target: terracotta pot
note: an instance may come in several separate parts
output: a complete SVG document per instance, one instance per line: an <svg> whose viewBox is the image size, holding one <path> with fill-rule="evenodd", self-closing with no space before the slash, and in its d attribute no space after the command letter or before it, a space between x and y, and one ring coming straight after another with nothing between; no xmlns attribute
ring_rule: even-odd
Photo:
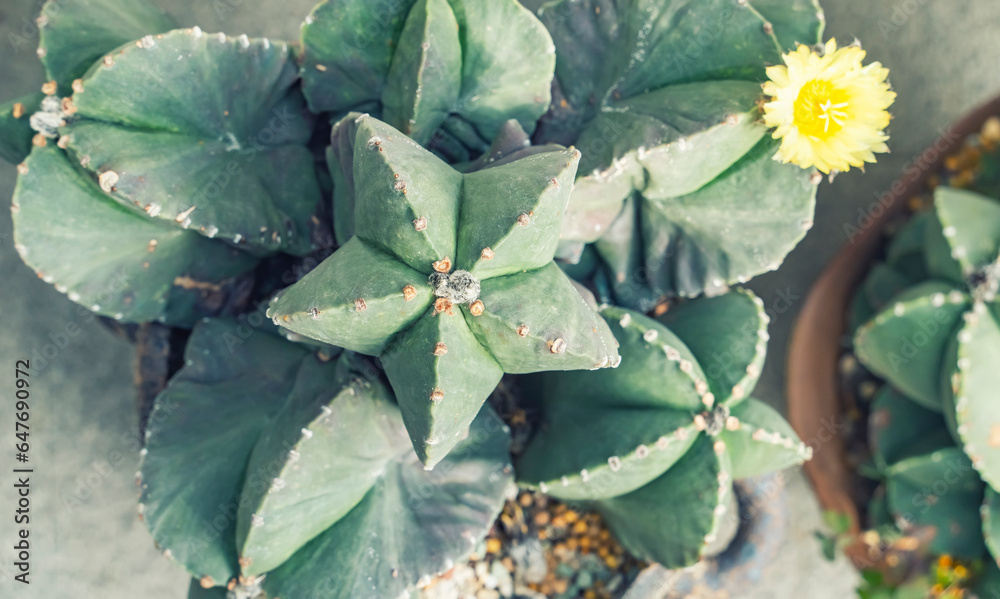
<svg viewBox="0 0 1000 599"><path fill-rule="evenodd" d="M940 171L946 156L959 149L968 137L978 132L989 117L1000 114L1000 96L968 114L928 149L938 152L938 159L920 174L907 171L899 182L902 186L901 192L891 195L881 214L842 249L826 267L812 288L798 317L792 334L788 353L786 389L789 421L800 437L814 448L814 458L804 466L823 509L849 516L851 524L851 534L857 536L861 529L858 510L852 495L854 475L847 463L844 440L839 434L844 418L846 403L838 372L838 363L842 350L842 339L847 331L847 316L851 299L881 247L884 229L904 208L907 200L923 191L928 177ZM858 568L869 562L863 544L857 539L845 551Z"/></svg>

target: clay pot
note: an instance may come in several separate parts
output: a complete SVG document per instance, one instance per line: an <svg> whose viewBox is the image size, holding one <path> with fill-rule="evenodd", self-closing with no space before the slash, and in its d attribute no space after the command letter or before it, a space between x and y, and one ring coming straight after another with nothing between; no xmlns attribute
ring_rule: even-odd
<svg viewBox="0 0 1000 599"><path fill-rule="evenodd" d="M845 551L858 568L868 563L865 547L856 536L862 531L857 505L852 495L854 474L847 463L844 440L839 434L844 428L846 402L838 371L838 363L842 350L842 340L847 332L847 317L851 300L882 245L885 227L904 210L906 200L923 192L928 177L940 171L946 156L959 149L968 137L978 132L987 119L1000 113L1000 97L967 114L929 149L938 152L938 159L920 174L907 171L901 180L902 190L890 196L881 213L871 224L845 246L826 267L812 288L798 317L792 334L788 353L786 389L789 421L800 437L814 449L814 458L804 467L823 509L846 515L851 521L850 532L856 539Z"/></svg>

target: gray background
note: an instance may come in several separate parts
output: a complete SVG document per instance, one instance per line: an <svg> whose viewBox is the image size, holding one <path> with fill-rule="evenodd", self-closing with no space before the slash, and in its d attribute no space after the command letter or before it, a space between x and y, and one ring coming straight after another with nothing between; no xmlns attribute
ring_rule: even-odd
<svg viewBox="0 0 1000 599"><path fill-rule="evenodd" d="M81 332L67 339L49 366L33 371L32 464L38 471L32 476L32 583L29 588L13 581L11 512L15 501L9 473L0 475L0 596L48 599L57 597L183 599L187 583L184 572L158 555L143 525L135 517L135 422L130 370L134 352L77 311L77 307L38 279L15 255L7 210L0 217L0 389L13 389L13 361L41 349L73 323ZM822 186L814 228L778 271L758 278L751 285L773 312L771 352L756 394L776 406L784 405L782 375L788 334L811 282L846 238L844 226L852 223L910 167L914 158L964 112L1000 92L1000 4L992 0L828 0L828 35L849 43L855 36L863 41L869 55L892 69L892 83L899 96L891 131L893 153L863 175L856 171ZM818 509L800 472L789 472L791 529L780 559L765 574L765 583L741 597L839 599L852 598L856 577L845 562L825 563L811 533L820 526ZM184 25L200 24L202 29L292 39L314 0L159 0ZM37 40L32 24L41 0L0 0L0 102L37 89L43 80L34 52ZM5 406L0 411L0 472L6 472L12 456L12 410ZM0 165L0 197L11 197L16 169L4 163Z"/></svg>

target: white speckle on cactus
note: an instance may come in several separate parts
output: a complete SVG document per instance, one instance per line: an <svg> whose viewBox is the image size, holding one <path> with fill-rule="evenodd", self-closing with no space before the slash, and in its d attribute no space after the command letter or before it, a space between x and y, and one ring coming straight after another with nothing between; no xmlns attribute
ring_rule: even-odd
<svg viewBox="0 0 1000 599"><path fill-rule="evenodd" d="M670 347L664 347L666 357L671 361L680 361L680 355L679 351L674 348Z"/></svg>
<svg viewBox="0 0 1000 599"><path fill-rule="evenodd" d="M427 221L426 217L421 216L414 220L413 224L416 231L424 231L427 227Z"/></svg>
<svg viewBox="0 0 1000 599"><path fill-rule="evenodd" d="M580 476L583 483L585 483L589 482L590 477L588 469L584 469L580 471Z"/></svg>
<svg viewBox="0 0 1000 599"><path fill-rule="evenodd" d="M725 505L721 504L720 504L715 507L714 512L713 512L716 517L720 517L725 514L726 510L726 509Z"/></svg>
<svg viewBox="0 0 1000 599"><path fill-rule="evenodd" d="M302 439L304 440L308 440L312 438L313 436L313 431L307 428L302 428L301 431Z"/></svg>
<svg viewBox="0 0 1000 599"><path fill-rule="evenodd" d="M254 527L258 527L263 526L264 522L264 518L257 514L253 514L251 520L251 525Z"/></svg>
<svg viewBox="0 0 1000 599"><path fill-rule="evenodd" d="M54 286L57 292L65 294L67 291L67 287L61 284L57 284Z"/></svg>
<svg viewBox="0 0 1000 599"><path fill-rule="evenodd" d="M39 58L43 58L47 55L47 51L45 47L39 46L36 51L36 53Z"/></svg>
<svg viewBox="0 0 1000 599"><path fill-rule="evenodd" d="M637 458L642 459L648 457L649 453L649 448L644 445L639 445L636 449L635 453Z"/></svg>
<svg viewBox="0 0 1000 599"><path fill-rule="evenodd" d="M163 556L168 559L172 559L172 553L170 549L169 548L163 551Z"/></svg>
<svg viewBox="0 0 1000 599"><path fill-rule="evenodd" d="M713 446L713 448L716 454L720 455L725 452L726 446L723 441L716 441Z"/></svg>
<svg viewBox="0 0 1000 599"><path fill-rule="evenodd" d="M47 274L42 276L42 280L46 283L50 283L49 284L53 283L54 279L55 278L51 275L47 275Z"/></svg>
<svg viewBox="0 0 1000 599"><path fill-rule="evenodd" d="M124 316L124 314L120 312L119 312L113 315L115 320L122 320Z"/></svg>
<svg viewBox="0 0 1000 599"><path fill-rule="evenodd" d="M550 352L554 354L558 354L565 353L567 345L564 339L560 338L556 338L555 340L548 342Z"/></svg>
<svg viewBox="0 0 1000 599"><path fill-rule="evenodd" d="M741 423L738 418L733 416L729 416L726 420L726 429L730 431L735 431L741 429Z"/></svg>
<svg viewBox="0 0 1000 599"><path fill-rule="evenodd" d="M517 224L521 226L527 226L530 222L530 217L527 213L523 213L517 217Z"/></svg>
<svg viewBox="0 0 1000 599"><path fill-rule="evenodd" d="M240 243L243 239L243 238L242 234L237 233L234 237L234 243Z"/></svg>
<svg viewBox="0 0 1000 599"><path fill-rule="evenodd" d="M948 226L943 229L943 233L945 237L951 237L955 236L956 232L956 228L953 226Z"/></svg>
<svg viewBox="0 0 1000 599"><path fill-rule="evenodd" d="M955 248L954 248L951 254L954 259L960 259L964 258L967 254L966 248L960 246Z"/></svg>
<svg viewBox="0 0 1000 599"><path fill-rule="evenodd" d="M188 227L190 224L190 220L188 217L193 213L197 206L191 206L191 207L178 214L174 219L176 223L183 223L184 221L188 221Z"/></svg>
<svg viewBox="0 0 1000 599"><path fill-rule="evenodd" d="M681 371L690 374L693 370L693 363L687 360L680 360L680 367Z"/></svg>
<svg viewBox="0 0 1000 599"><path fill-rule="evenodd" d="M193 26L190 30L187 31L196 39L200 38L203 34L203 32L201 28L197 26Z"/></svg>
<svg viewBox="0 0 1000 599"><path fill-rule="evenodd" d="M613 456L608 459L608 464L612 472L617 472L621 469L622 465L621 459L617 456Z"/></svg>
<svg viewBox="0 0 1000 599"><path fill-rule="evenodd" d="M544 482L540 482L538 487L541 493L547 493L548 487L548 485Z"/></svg>
<svg viewBox="0 0 1000 599"><path fill-rule="evenodd" d="M687 138L681 138L677 140L677 147L679 151L685 151L689 149L689 144Z"/></svg>
<svg viewBox="0 0 1000 599"><path fill-rule="evenodd" d="M217 40L221 43L225 43L227 40L226 34L222 32L219 32L216 36Z"/></svg>
<svg viewBox="0 0 1000 599"><path fill-rule="evenodd" d="M958 334L958 339L961 343L966 344L971 343L973 336L971 332L967 330L963 330Z"/></svg>
<svg viewBox="0 0 1000 599"><path fill-rule="evenodd" d="M238 38L238 42L241 48L245 49L249 48L250 44L249 37L245 34L241 34Z"/></svg>
<svg viewBox="0 0 1000 599"><path fill-rule="evenodd" d="M111 193L114 189L120 178L117 172L109 170L99 174L98 181L101 188L105 193Z"/></svg>
<svg viewBox="0 0 1000 599"><path fill-rule="evenodd" d="M103 64L105 68L109 68L113 66L115 63L115 61L113 57L109 55L108 55L103 58Z"/></svg>
<svg viewBox="0 0 1000 599"><path fill-rule="evenodd" d="M100 310L100 306L97 304L93 304L90 308L92 311L97 312Z"/></svg>
<svg viewBox="0 0 1000 599"><path fill-rule="evenodd" d="M658 332L654 329L647 329L643 334L643 339L648 342L652 342L656 340L658 336Z"/></svg>
<svg viewBox="0 0 1000 599"><path fill-rule="evenodd" d="M29 252L26 246L22 244L15 244L14 247L17 252L22 258L27 257Z"/></svg>
<svg viewBox="0 0 1000 599"><path fill-rule="evenodd" d="M383 143L381 138L377 136L374 136L369 139L367 144L370 149L374 149L379 146Z"/></svg>
<svg viewBox="0 0 1000 599"><path fill-rule="evenodd" d="M287 462L292 463L297 462L300 457L300 453L293 449L288 451L287 457Z"/></svg>
<svg viewBox="0 0 1000 599"><path fill-rule="evenodd" d="M759 367L755 364L751 363L751 364L747 366L746 371L748 375L752 377L756 377L760 375L760 371ZM759 347L758 350L759 352Z"/></svg>
<svg viewBox="0 0 1000 599"><path fill-rule="evenodd" d="M560 482L563 487L565 487L569 486L569 482L568 477L564 475L560 478Z"/></svg>
<svg viewBox="0 0 1000 599"><path fill-rule="evenodd" d="M444 391L439 388L435 388L430 395L430 400L435 403L444 400Z"/></svg>
<svg viewBox="0 0 1000 599"><path fill-rule="evenodd" d="M702 401L704 405L708 408L712 408L714 404L715 400L714 394L710 392L706 392L702 397Z"/></svg>
<svg viewBox="0 0 1000 599"><path fill-rule="evenodd" d="M137 43L138 46L144 49L149 49L153 48L156 44L154 38L150 35L146 35L140 39Z"/></svg>
<svg viewBox="0 0 1000 599"><path fill-rule="evenodd" d="M705 417L701 414L696 414L694 417L694 425L697 431L704 431L707 427L707 423Z"/></svg>
<svg viewBox="0 0 1000 599"><path fill-rule="evenodd" d="M686 440L689 436L689 432L687 428L682 427L674 431L674 437L682 441Z"/></svg>
<svg viewBox="0 0 1000 599"><path fill-rule="evenodd" d="M310 14L305 18L304 23L305 25L309 25L315 22L315 16Z"/></svg>
<svg viewBox="0 0 1000 599"><path fill-rule="evenodd" d="M80 294L76 292L71 292L67 295L71 301L78 302L81 298Z"/></svg>

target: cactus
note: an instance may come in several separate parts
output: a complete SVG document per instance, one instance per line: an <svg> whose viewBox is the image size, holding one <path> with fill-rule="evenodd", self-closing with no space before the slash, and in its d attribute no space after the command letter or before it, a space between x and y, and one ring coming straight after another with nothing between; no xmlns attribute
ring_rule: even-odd
<svg viewBox="0 0 1000 599"><path fill-rule="evenodd" d="M434 473L424 470L413 451L389 389L378 377L378 370L357 355L346 352L335 360L325 362L305 347L282 340L265 327L242 335L237 321L216 318L196 325L185 353L186 365L157 399L150 421L139 477L141 488L140 513L164 553L187 569L202 587L227 586L250 597L249 589L262 588L270 597L396 597L421 578L447 570L454 561L465 558L490 528L512 483L506 427L486 407L473 422L469 434Z"/></svg>
<svg viewBox="0 0 1000 599"><path fill-rule="evenodd" d="M196 28L145 37L105 57L78 82L71 101L76 116L60 129L71 157L96 175L104 190L120 202L156 218L261 255L281 251L303 256L313 250L310 219L318 209L320 194L310 151L305 146L312 133L312 118L305 110L304 100L296 87L296 67L289 47L283 42L205 34Z"/></svg>
<svg viewBox="0 0 1000 599"><path fill-rule="evenodd" d="M694 296L703 292L720 293L727 285L775 268L811 226L817 178L808 171L771 161L777 146L760 120L758 109L766 66L780 63L781 49L818 41L823 25L821 9L813 0L732 2L728 0L585 0L525 1L550 31L556 46L557 60L552 107L541 119L535 143L575 144L583 153L576 190L566 215L562 236L567 245L593 241L612 283L613 299L620 304L648 311L662 295Z"/></svg>
<svg viewBox="0 0 1000 599"><path fill-rule="evenodd" d="M608 307L601 312L621 344L622 364L614 370L580 373L544 373L531 376L525 384L541 407L546 421L516 464L519 483L566 500L583 501L601 511L619 539L634 555L674 568L689 566L707 553L729 544L734 513L733 480L758 475L803 462L811 453L776 411L749 396L765 358L767 317L758 298L743 290L721 296L685 302L669 309L658 321L623 308Z"/></svg>
<svg viewBox="0 0 1000 599"><path fill-rule="evenodd" d="M381 118L422 145L430 145L459 161L485 151L508 119L516 119L527 132L533 131L538 118L548 109L556 54L545 28L515 0L400 0L376 5L364 0L327 0L316 7L302 28L302 72L304 92L313 111L341 113L361 109Z"/></svg>
<svg viewBox="0 0 1000 599"><path fill-rule="evenodd" d="M983 501L985 485L972 467L970 460L954 443L941 414L923 407L889 386L884 386L873 400L869 420L869 438L875 464L884 480L886 506L894 521L910 526L932 527L936 531L927 548L934 553L968 559L982 557L985 549L979 508Z"/></svg>
<svg viewBox="0 0 1000 599"><path fill-rule="evenodd" d="M504 372L518 373L557 369L594 369L618 363L613 335L553 261L560 216L566 204L580 153L573 151L551 151L466 175L459 173L388 125L368 116L359 116L353 146L354 236L311 273L273 299L268 313L276 323L299 334L365 354L380 356L400 403L406 425L421 460L430 467L442 459L461 438Z"/></svg>
<svg viewBox="0 0 1000 599"><path fill-rule="evenodd" d="M160 321L187 328L202 316L232 313L244 305L255 282L250 271L261 258L279 251L301 255L312 252L324 227L316 216L321 202L311 153L305 146L312 134L313 119L297 86L297 67L286 43L205 35L197 28L167 32L171 21L145 1L95 0L88 2L46 2L38 21L41 33L39 53L50 79L41 92L0 106L0 155L17 162L20 176L12 206L17 251L39 276L88 309L127 322Z"/></svg>
<svg viewBox="0 0 1000 599"><path fill-rule="evenodd" d="M100 57L125 43L147 34L158 34L174 28L173 21L146 0L99 0L64 2L57 0L46 0L36 21L40 39L36 53L44 66L47 82L44 94L34 94L17 99L0 106L0 157L13 164L20 164L30 154L32 137L36 134L28 120L39 111L42 99L47 95L69 96L72 92L72 83L84 73ZM16 48L21 43L12 40Z"/></svg>
<svg viewBox="0 0 1000 599"><path fill-rule="evenodd" d="M972 192L942 187L936 190L933 216L916 222L892 247L899 249L890 254L891 266L907 255L912 262L913 251L902 251L916 233L923 232L923 267L927 275L890 299L886 307L856 331L854 342L858 357L867 367L924 407L942 414L981 477L996 489L1000 482L1000 421L992 415L993 391L999 382L994 366L1000 358L1000 326L995 295L1000 281L998 258L1000 251L1000 203Z"/></svg>
<svg viewBox="0 0 1000 599"><path fill-rule="evenodd" d="M161 321L180 326L191 326L199 315L224 311L225 306L237 300L247 280L241 275L257 262L243 252L195 233L148 218L145 214L128 209L105 194L94 180L70 162L64 151L52 145L36 148L22 165L12 203L15 248L38 276L75 302L99 314L128 322Z"/></svg>

